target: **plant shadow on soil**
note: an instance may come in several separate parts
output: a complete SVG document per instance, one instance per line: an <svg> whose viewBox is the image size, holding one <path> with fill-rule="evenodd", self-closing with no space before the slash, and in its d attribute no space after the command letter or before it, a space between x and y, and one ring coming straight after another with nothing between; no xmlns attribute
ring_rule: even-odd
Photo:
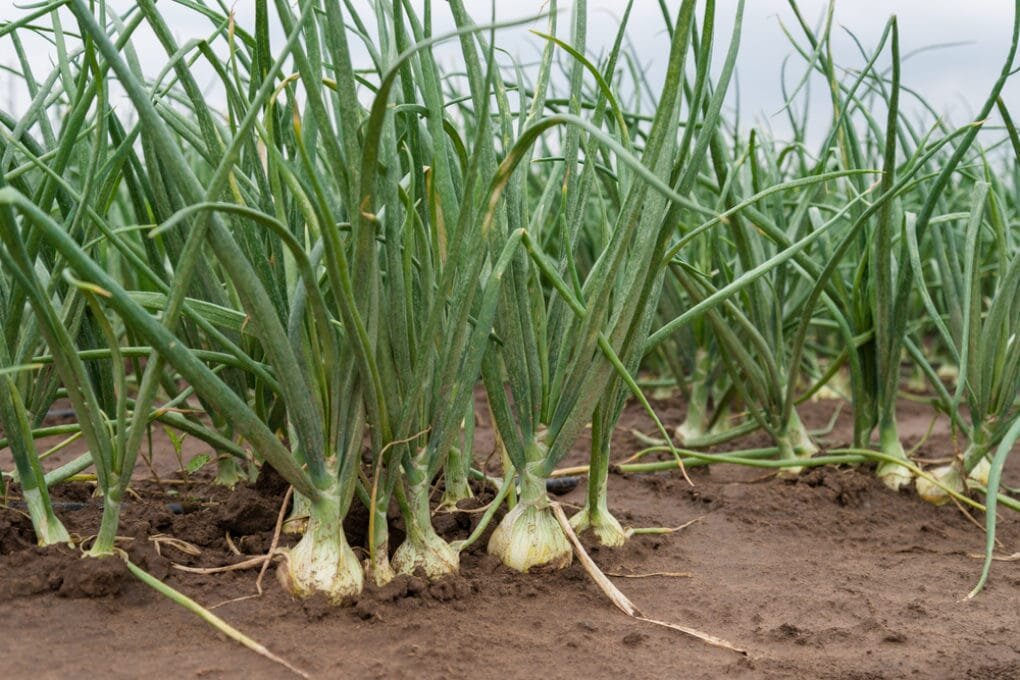
<svg viewBox="0 0 1020 680"><path fill-rule="evenodd" d="M462 556L460 575L434 583L405 576L382 588L369 587L353 607L335 608L318 599L295 601L267 576L264 595L253 599L256 569L204 576L173 570L170 562L199 567L221 566L244 559L231 551L226 535L246 557L265 553L286 487L271 473L230 493L199 473L183 485L168 472L158 484L140 465L135 497L125 504L120 543L136 563L206 606L217 605L215 613L315 677L404 678L498 677L633 678L1020 678L1020 574L1018 562L995 562L987 590L975 600L961 601L978 577L984 533L954 506L931 507L911 493L891 493L867 469L818 468L791 479L731 466L691 469L692 488L677 473L611 476L609 505L626 527L675 526L699 519L676 534L635 536L620 550L588 545L593 558L608 574L690 573L690 577L612 578L646 615L704 630L750 650L747 658L624 616L612 607L577 562L560 572L523 575L510 572L485 553L486 536ZM286 671L227 640L193 616L132 578L119 560L85 560L68 548L34 548L31 527L24 515L0 507L0 658L7 678L60 678L101 671L102 677L274 678ZM101 508L84 484L64 484L54 491L58 512L71 532L86 537L97 530ZM483 490L459 512L435 514L436 528L448 541L468 536L491 493ZM641 446L630 430L654 431L639 406L629 404L614 441L614 458L622 458ZM908 448L924 438L932 418L927 408L905 401L900 408L901 433ZM956 445L941 421L918 450L929 459L953 454ZM998 531L1004 554L1020 550L1020 521L1005 511ZM801 415L809 428L824 428L837 402L805 403ZM356 504L345 525L352 546L364 545L367 517ZM852 419L844 412L822 442L833 447L848 444ZM665 422L678 423L683 408L674 400L654 403ZM200 547L194 556L152 539L163 534ZM493 435L483 421L477 431L478 451L490 451ZM560 499L568 506L583 503L584 483ZM734 448L768 445L761 434L742 439ZM567 465L583 462L588 441L583 438ZM1020 486L1020 465L1012 464L1004 481ZM173 459L169 441L161 442L155 461ZM402 540L399 516L393 518L391 549Z"/></svg>

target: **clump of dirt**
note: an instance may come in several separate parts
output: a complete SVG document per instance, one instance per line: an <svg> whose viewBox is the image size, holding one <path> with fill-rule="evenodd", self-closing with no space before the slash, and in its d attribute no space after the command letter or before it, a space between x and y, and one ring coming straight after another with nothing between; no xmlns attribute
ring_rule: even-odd
<svg viewBox="0 0 1020 680"><path fill-rule="evenodd" d="M11 508L0 508L0 555L5 555L31 547L35 542L34 532L29 517Z"/></svg>
<svg viewBox="0 0 1020 680"><path fill-rule="evenodd" d="M245 487L237 487L227 498L226 502L215 508L216 523L219 528L236 536L244 536L274 529L279 511L280 503L273 498L262 495L257 488Z"/></svg>
<svg viewBox="0 0 1020 680"><path fill-rule="evenodd" d="M821 491L824 496L838 505L846 507L858 507L866 503L876 486L876 480L873 474L863 472L857 469L843 469L820 467L815 467L788 481L794 484L807 486Z"/></svg>
<svg viewBox="0 0 1020 680"><path fill-rule="evenodd" d="M185 510L182 514L174 516L172 523L172 536L201 547L214 547L224 543L224 534L219 525L216 511L210 507L189 511Z"/></svg>
<svg viewBox="0 0 1020 680"><path fill-rule="evenodd" d="M381 587L371 583L367 584L365 589L358 599L354 607L354 612L361 620L375 620L384 621L398 610L414 609L436 603L446 603L465 598L475 591L475 586L471 581L460 575L453 575L431 582L422 575L399 575L389 583Z"/></svg>
<svg viewBox="0 0 1020 680"><path fill-rule="evenodd" d="M60 568L61 581L58 592L60 596L72 598L85 598L108 597L118 595L122 590L126 581L132 578L123 561L115 556L103 558L86 558L76 557L76 562L66 558Z"/></svg>
<svg viewBox="0 0 1020 680"><path fill-rule="evenodd" d="M97 558L83 557L82 553L59 545L23 551L0 566L0 601L4 601L52 592L64 598L99 598L116 596L121 592L126 582L133 579L122 560L117 557Z"/></svg>

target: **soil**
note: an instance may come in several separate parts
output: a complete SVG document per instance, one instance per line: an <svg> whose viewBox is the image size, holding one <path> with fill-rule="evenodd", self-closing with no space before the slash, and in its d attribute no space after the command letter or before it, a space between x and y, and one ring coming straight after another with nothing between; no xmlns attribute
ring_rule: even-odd
<svg viewBox="0 0 1020 680"><path fill-rule="evenodd" d="M435 583L404 576L383 589L370 587L352 607L333 607L320 600L295 601L267 576L264 595L254 598L257 569L202 576L177 570L171 564L212 567L240 561L226 537L247 557L267 550L286 486L269 474L232 493L213 484L204 470L184 480L169 442L157 438L152 469L141 463L132 499L124 507L121 544L137 564L199 602L314 677L399 678L842 678L1020 678L1020 562L996 562L986 591L974 600L962 600L978 576L984 533L955 506L932 507L911 493L887 491L868 468L817 468L793 478L780 478L764 470L719 466L691 469L692 487L677 473L611 476L610 507L626 527L673 527L696 521L674 534L635 536L619 550L588 546L593 559L647 616L704 630L749 650L746 658L675 632L633 620L616 611L578 563L554 573L513 574L485 553L484 539L462 555L461 575ZM13 509L0 507L0 660L5 678L66 678L92 675L107 678L285 678L288 672L218 634L194 616L133 578L118 559L91 560L67 548L36 549L29 521ZM928 407L904 401L900 409L901 433L907 448L920 442L919 455L933 459L953 455L955 444L941 420L926 438L932 420ZM69 483L54 489L58 512L71 532L83 537L95 533L101 511L85 483ZM492 493L482 490L465 511L436 514L435 526L448 539L464 538L481 516L469 508L483 505ZM626 412L613 444L616 459L642 447L630 431L654 432L647 419L633 404ZM1020 550L1020 520L1004 511L999 531L1003 555ZM800 411L808 428L826 428L837 402L806 403ZM848 444L851 418L843 412L821 444L832 447ZM353 546L364 542L366 516L353 511L346 525ZM683 407L675 401L655 403L665 422L678 423ZM567 507L583 503L584 483L559 498ZM490 451L492 438L483 421L478 429L478 451ZM201 550L192 556L166 540L169 535ZM1005 483L1020 486L1020 465L1011 466ZM768 444L758 434L739 442L741 448ZM573 462L581 462L586 441L581 441ZM394 523L393 548L400 539L399 521ZM665 572L689 574L624 578Z"/></svg>

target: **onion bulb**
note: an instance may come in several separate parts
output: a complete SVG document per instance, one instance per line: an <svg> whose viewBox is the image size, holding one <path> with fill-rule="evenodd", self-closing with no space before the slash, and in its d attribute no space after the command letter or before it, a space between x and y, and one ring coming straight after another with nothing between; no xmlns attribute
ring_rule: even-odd
<svg viewBox="0 0 1020 680"><path fill-rule="evenodd" d="M321 592L332 604L340 604L357 596L362 590L364 577L361 566L355 554L348 544L343 532L338 500L327 499L312 505L307 528L301 540L287 552L287 559L282 563L277 572L278 577L285 590L298 597L306 598Z"/></svg>
<svg viewBox="0 0 1020 680"><path fill-rule="evenodd" d="M572 562L572 551L570 543L552 512L545 488L544 479L538 478L526 470L521 476L521 496L516 506L506 514L491 536L487 552L498 557L508 567L523 572L538 567L564 568Z"/></svg>

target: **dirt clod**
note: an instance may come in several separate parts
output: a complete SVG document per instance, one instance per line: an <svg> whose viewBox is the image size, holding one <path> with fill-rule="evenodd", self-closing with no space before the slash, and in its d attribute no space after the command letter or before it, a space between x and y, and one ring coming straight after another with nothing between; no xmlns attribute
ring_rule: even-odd
<svg viewBox="0 0 1020 680"><path fill-rule="evenodd" d="M217 508L218 515L217 522L220 528L236 536L243 536L272 530L275 526L279 510L279 502L274 503L272 498L268 498L260 494L258 490L245 487L238 487L228 497L226 502Z"/></svg>
<svg viewBox="0 0 1020 680"><path fill-rule="evenodd" d="M76 563L70 559L66 560L61 573L62 578L57 592L61 597L74 598L91 598L116 596L121 592L126 581L132 578L121 558L113 556L104 558L80 558Z"/></svg>

